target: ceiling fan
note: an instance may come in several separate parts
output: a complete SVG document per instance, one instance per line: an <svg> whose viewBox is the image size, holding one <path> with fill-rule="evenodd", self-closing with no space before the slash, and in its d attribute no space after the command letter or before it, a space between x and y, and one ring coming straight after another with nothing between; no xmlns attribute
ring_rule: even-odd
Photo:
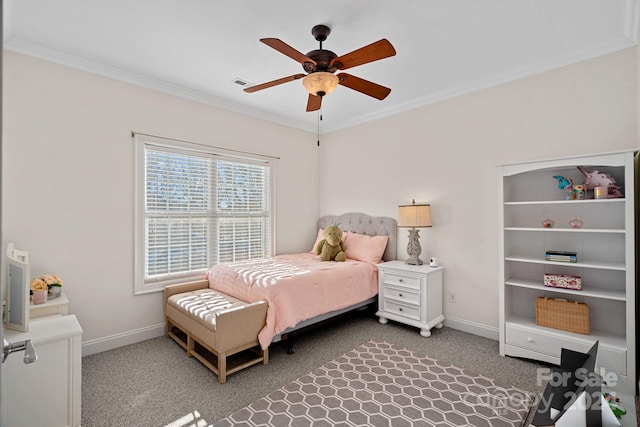
<svg viewBox="0 0 640 427"><path fill-rule="evenodd" d="M320 109L323 97L333 91L339 84L377 99L382 100L389 95L391 89L355 76L345 73L333 74L339 70L343 70L393 56L397 53L389 40L383 39L341 56L337 56L333 51L322 49L322 44L330 34L330 28L324 25L315 25L310 32L319 43L320 48L309 52L305 55L277 38L264 38L259 41L302 64L304 71L309 74L297 74L245 88L245 92L251 93L302 78L303 84L309 93L306 111L315 111Z"/></svg>

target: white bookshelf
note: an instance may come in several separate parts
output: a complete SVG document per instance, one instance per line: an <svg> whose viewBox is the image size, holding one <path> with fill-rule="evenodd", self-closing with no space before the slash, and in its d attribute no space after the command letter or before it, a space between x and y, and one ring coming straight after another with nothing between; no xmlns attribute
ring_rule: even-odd
<svg viewBox="0 0 640 427"><path fill-rule="evenodd" d="M616 373L629 390L634 390L636 377L635 254L635 213L634 199L636 178L634 174L636 155L634 151L618 152L521 163L499 166L499 260L500 354L508 356L522 357L559 364L561 347L581 352L588 350L596 340L600 342L597 363L599 369ZM537 325L535 319L535 299L541 296L584 302L589 305L590 335L577 334ZM584 178L577 166L610 174L622 188L624 198L594 200L591 191L584 200L565 200L567 193L559 188L553 176L558 175L572 178L575 184L584 183ZM543 282L544 273L582 276L582 290L544 287ZM547 261L544 254L548 250L572 251L577 253L577 263ZM581 218L585 223L581 229L570 228L568 221L575 217ZM556 221L553 228L544 228L541 222L548 218Z"/></svg>

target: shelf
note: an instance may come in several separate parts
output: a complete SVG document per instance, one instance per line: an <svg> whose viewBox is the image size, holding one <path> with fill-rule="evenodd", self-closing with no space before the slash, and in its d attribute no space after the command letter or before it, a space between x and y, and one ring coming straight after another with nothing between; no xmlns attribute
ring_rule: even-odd
<svg viewBox="0 0 640 427"><path fill-rule="evenodd" d="M509 205L513 206L518 205L552 205L575 204L595 204L618 203L623 203L627 200L624 198L617 198L615 199L594 199L572 200L556 200L544 201L540 200L536 201L528 201L508 202L504 202L505 206Z"/></svg>
<svg viewBox="0 0 640 427"><path fill-rule="evenodd" d="M30 305L30 318L33 319L45 316L56 315L68 315L68 309L69 301L65 294L61 293L59 297L52 299L48 299L46 303L40 304L34 304L31 300Z"/></svg>
<svg viewBox="0 0 640 427"><path fill-rule="evenodd" d="M574 290L544 286L541 281L517 278L510 278L505 281L505 285L533 289L541 291L551 292L566 295L598 298L621 301L626 301L627 299L624 292L600 288L584 288L581 290Z"/></svg>
<svg viewBox="0 0 640 427"><path fill-rule="evenodd" d="M584 341L591 344L596 340L601 344L618 349L620 351L626 351L627 349L625 335L607 332L591 329L590 334L589 335L579 334L557 329L540 326L535 323L535 319L532 319L517 315L512 315L505 322L532 329L548 335L556 335L560 338L567 338L580 341Z"/></svg>
<svg viewBox="0 0 640 427"><path fill-rule="evenodd" d="M592 261L580 261L575 263L565 262L560 262L548 261L542 257L531 257L518 255L514 254L515 255L509 255L505 257L505 261L529 263L540 264L586 268L601 269L622 271L626 271L626 268L624 263L623 263Z"/></svg>
<svg viewBox="0 0 640 427"><path fill-rule="evenodd" d="M583 228L579 229L569 228L554 228L532 227L505 227L504 230L507 231L517 231L554 233L557 232L580 233L602 233L625 234L627 230L621 229L587 229Z"/></svg>

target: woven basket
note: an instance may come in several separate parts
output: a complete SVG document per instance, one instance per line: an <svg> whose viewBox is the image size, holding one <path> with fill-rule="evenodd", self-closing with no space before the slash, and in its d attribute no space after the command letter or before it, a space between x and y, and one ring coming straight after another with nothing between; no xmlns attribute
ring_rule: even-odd
<svg viewBox="0 0 640 427"><path fill-rule="evenodd" d="M586 303L543 297L536 298L536 324L542 326L583 334L590 334L589 315L589 308Z"/></svg>

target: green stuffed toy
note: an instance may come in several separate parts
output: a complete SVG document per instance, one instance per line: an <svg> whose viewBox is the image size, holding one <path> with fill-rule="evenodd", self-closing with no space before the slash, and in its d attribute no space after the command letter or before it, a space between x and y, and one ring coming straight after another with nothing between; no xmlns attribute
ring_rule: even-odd
<svg viewBox="0 0 640 427"><path fill-rule="evenodd" d="M346 248L342 240L342 230L338 227L334 225L326 227L323 232L324 239L318 242L315 249L315 254L320 256L321 261L327 261L334 260L340 262L345 261L346 257L345 252Z"/></svg>

